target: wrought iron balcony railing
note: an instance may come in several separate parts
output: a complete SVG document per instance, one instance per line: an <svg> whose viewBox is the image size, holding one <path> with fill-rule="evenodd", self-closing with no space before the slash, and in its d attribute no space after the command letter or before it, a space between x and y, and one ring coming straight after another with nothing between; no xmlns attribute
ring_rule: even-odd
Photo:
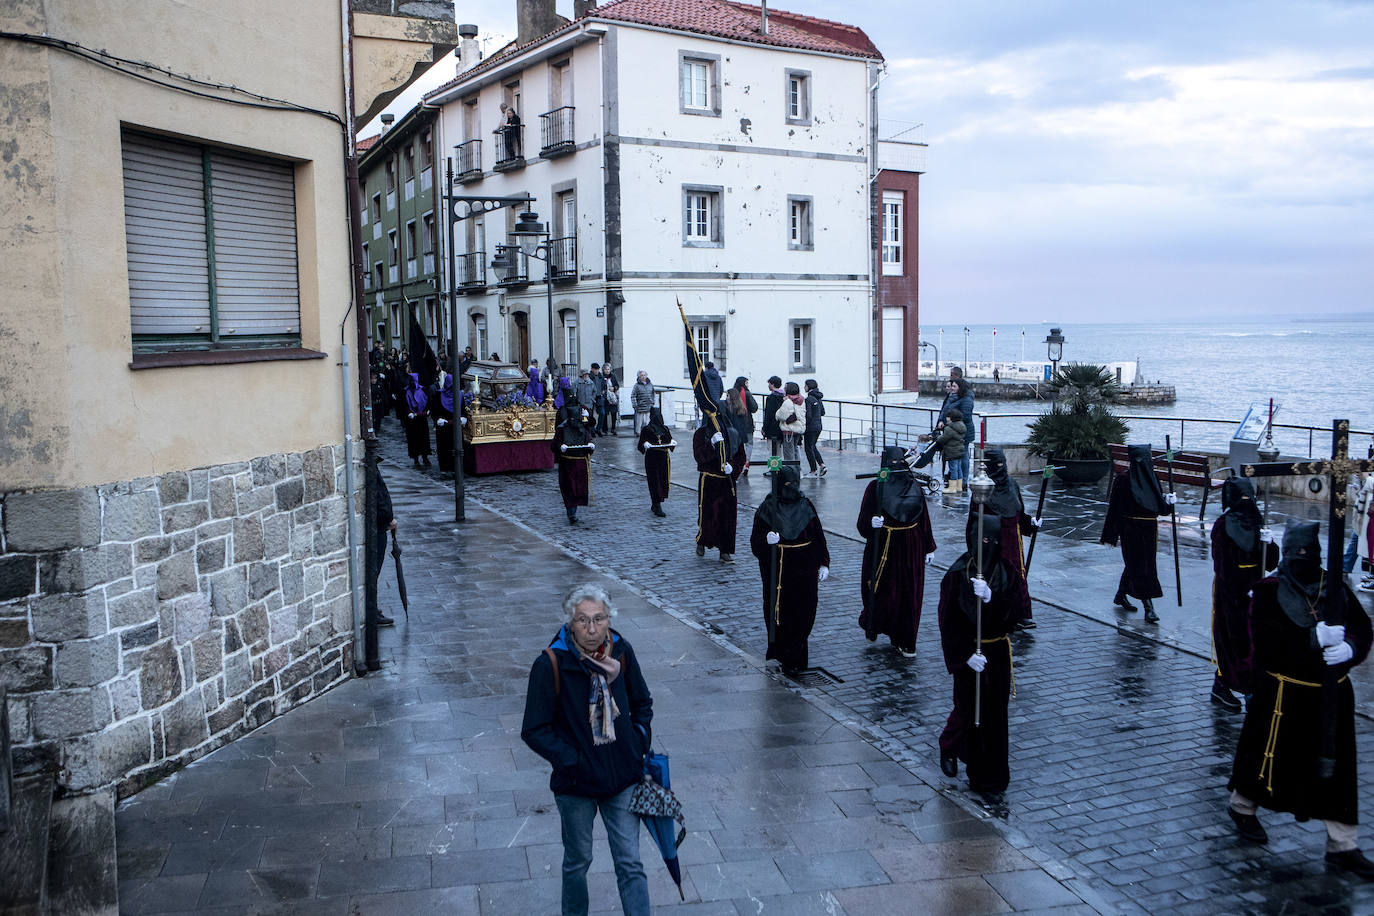
<svg viewBox="0 0 1374 916"><path fill-rule="evenodd" d="M576 234L565 237L550 239L548 243L548 268L552 279L556 281L575 280L578 274L577 257Z"/></svg>
<svg viewBox="0 0 1374 916"><path fill-rule="evenodd" d="M457 279L458 287L473 288L485 287L487 282L487 269L485 251L476 251L456 255Z"/></svg>
<svg viewBox="0 0 1374 916"><path fill-rule="evenodd" d="M457 148L458 157L456 179L461 182L467 182L482 178L481 145L482 141L478 138L461 143Z"/></svg>
<svg viewBox="0 0 1374 916"><path fill-rule="evenodd" d="M496 159L493 167L495 171L501 172L523 167L526 163L523 154L523 126L502 127L494 131Z"/></svg>
<svg viewBox="0 0 1374 916"><path fill-rule="evenodd" d="M574 106L564 106L541 115L542 129L542 141L540 155L549 158L573 152L575 148L574 135Z"/></svg>

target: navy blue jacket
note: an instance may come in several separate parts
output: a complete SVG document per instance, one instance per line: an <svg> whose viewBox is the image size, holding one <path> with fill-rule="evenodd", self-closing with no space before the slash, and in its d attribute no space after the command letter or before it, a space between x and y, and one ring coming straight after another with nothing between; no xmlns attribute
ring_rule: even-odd
<svg viewBox="0 0 1374 916"><path fill-rule="evenodd" d="M947 394L941 406L937 422L945 422L945 412L951 408L956 408L961 412L963 421L966 427L965 436L965 445L971 444L975 440L974 405L972 394L968 394L961 397L956 394L952 395Z"/></svg>
<svg viewBox="0 0 1374 916"><path fill-rule="evenodd" d="M558 661L561 686L556 696L554 674L548 655L542 651L530 671L521 737L528 746L554 766L549 786L554 793L597 798L613 797L638 782L643 777L643 757L651 743L652 698L631 645L613 629L611 655L621 663L621 674L609 685L620 715L614 721L616 741L605 745L594 745L589 719L590 675L574 653L565 627L550 644Z"/></svg>

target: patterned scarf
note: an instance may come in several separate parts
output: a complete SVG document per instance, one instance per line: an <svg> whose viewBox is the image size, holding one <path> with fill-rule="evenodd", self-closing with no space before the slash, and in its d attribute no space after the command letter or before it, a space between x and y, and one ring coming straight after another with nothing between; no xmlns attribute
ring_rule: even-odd
<svg viewBox="0 0 1374 916"><path fill-rule="evenodd" d="M612 639L608 636L605 642L593 653L583 653L570 637L568 644L590 675L589 722L594 744L598 746L613 743L616 739L614 721L620 714L609 685L620 675L621 663L611 656Z"/></svg>

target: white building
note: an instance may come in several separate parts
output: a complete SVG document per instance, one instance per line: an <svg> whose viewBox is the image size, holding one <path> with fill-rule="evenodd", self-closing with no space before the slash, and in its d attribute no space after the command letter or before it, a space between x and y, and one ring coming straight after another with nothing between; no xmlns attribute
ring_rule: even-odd
<svg viewBox="0 0 1374 916"><path fill-rule="evenodd" d="M616 0L490 57L427 96L425 104L440 106L440 144L453 158L462 196L530 196L550 234L554 275L552 315L546 307L543 263L529 262L527 280L499 283L488 264L519 216L515 207L456 222L456 269L460 290L460 342L511 360L545 359L551 349L560 364L610 363L627 383L641 367L659 384L682 384L688 371L676 303L681 300L702 354L715 362L727 385L738 375L748 376L757 390L772 373L798 381L814 375L830 397L868 397L873 391L872 184L875 126L872 90L881 56L863 32L854 27L774 10L741 4L706 0ZM516 108L523 121L523 144L513 149L499 132L502 101Z"/></svg>

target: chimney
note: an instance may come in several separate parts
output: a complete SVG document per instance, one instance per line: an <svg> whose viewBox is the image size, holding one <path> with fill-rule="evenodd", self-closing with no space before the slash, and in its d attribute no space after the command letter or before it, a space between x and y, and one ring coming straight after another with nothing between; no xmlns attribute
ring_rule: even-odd
<svg viewBox="0 0 1374 916"><path fill-rule="evenodd" d="M382 123L382 134L387 133L391 128L395 120L395 114L388 112L380 115L380 119Z"/></svg>
<svg viewBox="0 0 1374 916"><path fill-rule="evenodd" d="M476 24L459 24L458 29L460 39L456 70L459 75L475 66L481 58L480 43L476 40L479 30Z"/></svg>
<svg viewBox="0 0 1374 916"><path fill-rule="evenodd" d="M547 34L557 28L564 20L556 14L555 0L516 0L517 10L517 44L524 45Z"/></svg>
<svg viewBox="0 0 1374 916"><path fill-rule="evenodd" d="M580 19L592 13L596 8L597 4L596 0L574 0L574 18Z"/></svg>
<svg viewBox="0 0 1374 916"><path fill-rule="evenodd" d="M768 15L767 3L766 0L761 0L761 34L766 36L769 32Z"/></svg>

